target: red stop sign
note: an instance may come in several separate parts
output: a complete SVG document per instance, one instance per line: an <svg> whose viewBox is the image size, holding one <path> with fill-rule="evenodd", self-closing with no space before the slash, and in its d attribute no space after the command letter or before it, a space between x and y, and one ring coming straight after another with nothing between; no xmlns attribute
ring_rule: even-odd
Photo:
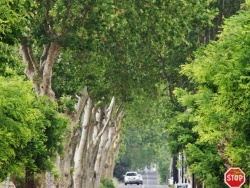
<svg viewBox="0 0 250 188"><path fill-rule="evenodd" d="M224 182L231 188L238 188L242 186L245 182L245 173L239 168L230 168L225 172L224 177Z"/></svg>

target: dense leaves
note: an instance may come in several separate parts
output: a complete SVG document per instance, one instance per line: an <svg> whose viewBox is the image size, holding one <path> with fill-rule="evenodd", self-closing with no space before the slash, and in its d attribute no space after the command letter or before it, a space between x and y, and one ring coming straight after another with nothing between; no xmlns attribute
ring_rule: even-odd
<svg viewBox="0 0 250 188"><path fill-rule="evenodd" d="M16 153L19 149L23 149L32 138L32 126L29 125L29 119L32 120L32 117L29 117L29 111L33 111L34 114L38 114L36 110L31 108L30 102L31 102L33 97L31 93L31 86L27 83L23 82L19 79L5 79L1 76L1 82L0 107L1 131L1 159L0 163L1 169L1 178L5 178L8 172L19 174L22 169L26 159L19 156L19 160L15 161Z"/></svg>
<svg viewBox="0 0 250 188"><path fill-rule="evenodd" d="M170 150L175 154L187 146L187 153L190 157L195 150L201 156L205 156L207 150L211 157L216 159L213 166L221 164L216 151L226 158L231 165L241 164L240 160L246 159L248 151L249 131L248 125L249 115L248 109L249 69L244 63L249 61L249 19L248 12L243 12L237 17L228 22L224 29L225 34L220 36L220 41L197 53L195 62L186 66L183 70L184 75L178 75L179 66L189 58L193 57L192 52L202 43L206 44L215 36L223 17L227 17L234 13L239 8L241 0L224 1L204 0L191 1L187 0L168 1L162 0L147 1L119 0L92 1L88 0L57 1L53 0L25 1L6 0L0 3L0 47L0 74L6 76L12 76L17 73L10 68L21 69L17 66L18 58L18 50L12 46L17 40L33 49L35 62L43 63L43 48L52 41L56 41L62 48L53 68L52 87L59 102L59 109L72 111L76 96L83 86L88 86L91 96L102 105L113 96L117 96L118 100L127 102L126 135L125 142L128 153L124 157L132 168L142 167L153 161L165 160L168 153L159 156L165 146L167 137L170 141ZM1 91L1 117L6 124L1 131L1 146L6 153L1 153L0 166L6 164L1 173L2 178L7 172L21 174L25 166L34 171L51 169L49 162L60 149L61 136L65 125L65 120L56 112L57 106L45 98L36 98L31 91L29 84L18 79L14 79L12 88L8 85L5 77L0 86L6 89ZM176 91L184 108L180 107L176 102L172 93L175 86L191 87L186 79L187 75L197 87L191 93L181 90ZM212 161L208 160L203 160L200 166L192 166L199 157L195 156L189 160L191 167L198 177L202 178L204 173L200 171L202 165L207 166ZM211 174L215 177L211 169L207 169L206 173ZM216 145L224 140L227 145ZM214 178L206 178L210 181Z"/></svg>
<svg viewBox="0 0 250 188"><path fill-rule="evenodd" d="M20 74L24 71L20 71L20 59L18 55L18 49L14 45L17 41L21 34L21 32L25 25L25 16L27 16L27 12L25 12L24 7L26 1L19 2L10 0L4 0L0 2L0 75L3 76L8 76L18 74L16 73ZM15 68L15 71L12 69Z"/></svg>
<svg viewBox="0 0 250 188"><path fill-rule="evenodd" d="M26 21L25 23L26 17L30 14L25 11L25 4L29 1L24 0L20 2L15 0L4 0L0 2L0 41L9 44L14 44L16 41L18 37L20 37L21 32L25 26Z"/></svg>
<svg viewBox="0 0 250 188"><path fill-rule="evenodd" d="M0 179L6 178L8 174L12 176L20 177L24 175L25 169L40 170L48 170L52 168L52 162L58 151L60 151L60 146L62 139L62 133L64 132L67 122L65 118L60 116L56 111L56 107L53 102L46 98L36 98L30 83L19 78L14 77L8 78L0 77L0 111L1 129L0 127L1 140L0 145L1 151L0 164L1 170Z"/></svg>
<svg viewBox="0 0 250 188"><path fill-rule="evenodd" d="M62 134L65 130L67 122L66 118L57 113L57 106L47 98L36 97L31 84L22 77L18 77L17 74L23 74L18 48L15 44L20 38L22 32L25 31L26 20L32 13L26 12L25 8L29 4L28 1L7 1L1 1L0 36L0 92L0 118L1 122L0 131L0 149L1 147L0 166L1 169L0 178L2 180L9 176L17 178L23 178L26 170L39 171L51 170L53 166L53 161L57 153L61 151Z"/></svg>
<svg viewBox="0 0 250 188"><path fill-rule="evenodd" d="M244 11L240 11L238 15L232 17L226 20L223 27L223 31L219 36L219 40L210 44L205 48L197 51L194 61L190 64L183 66L182 73L188 76L193 83L197 86L195 92L189 92L182 90L176 90L176 94L179 96L179 100L186 108L185 114L188 114L188 121L194 125L193 131L199 136L196 142L191 144L186 145L189 156L191 171L195 172L202 179L204 169L210 177L205 180L209 186L214 187L218 184L218 176L222 177L226 167L235 166L241 167L248 174L248 168L249 164L248 160L249 146L249 84L249 52L250 46L249 35L249 23L250 17L249 10ZM215 173L216 165L218 169L219 174ZM208 164L215 167L211 168L208 166L204 168ZM209 162L209 159L213 159L213 163ZM197 154L201 156L194 156L195 152ZM205 153L206 158L202 157Z"/></svg>
<svg viewBox="0 0 250 188"><path fill-rule="evenodd" d="M53 83L55 89L58 97L67 94L73 94L81 89L82 84L87 85L93 97L100 99L104 97L108 98L113 95L124 101L131 101L133 92L139 94L145 92L152 95L156 94L156 89L155 84L159 82L163 75L165 79L172 84L176 82L182 82L177 77L178 66L185 61L187 55L194 46L193 41L196 41L198 37L203 35L201 29L211 25L211 21L215 16L216 11L210 5L210 1L195 2L191 3L180 1L169 2L161 1L150 2L130 1L104 1L101 6L97 3L93 3L89 6L91 9L88 14L84 23L80 22L74 23L83 30L74 31L81 36L70 34L71 30L67 30L71 39L65 44L68 47L63 50L59 63L55 64ZM74 11L73 7L68 11Z"/></svg>

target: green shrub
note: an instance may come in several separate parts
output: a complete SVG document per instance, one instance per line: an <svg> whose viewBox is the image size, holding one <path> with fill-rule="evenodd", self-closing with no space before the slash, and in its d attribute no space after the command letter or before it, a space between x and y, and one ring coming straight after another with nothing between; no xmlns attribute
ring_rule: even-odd
<svg viewBox="0 0 250 188"><path fill-rule="evenodd" d="M110 179L105 178L101 180L101 184L100 184L99 188L115 188L113 181Z"/></svg>
<svg viewBox="0 0 250 188"><path fill-rule="evenodd" d="M101 183L100 183L99 188L107 188Z"/></svg>

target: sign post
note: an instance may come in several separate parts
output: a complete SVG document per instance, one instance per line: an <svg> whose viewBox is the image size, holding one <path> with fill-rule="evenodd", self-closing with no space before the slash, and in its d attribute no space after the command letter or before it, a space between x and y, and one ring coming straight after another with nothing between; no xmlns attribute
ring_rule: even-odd
<svg viewBox="0 0 250 188"><path fill-rule="evenodd" d="M224 182L231 188L240 188L245 182L245 173L239 168L230 168L225 172L224 177Z"/></svg>

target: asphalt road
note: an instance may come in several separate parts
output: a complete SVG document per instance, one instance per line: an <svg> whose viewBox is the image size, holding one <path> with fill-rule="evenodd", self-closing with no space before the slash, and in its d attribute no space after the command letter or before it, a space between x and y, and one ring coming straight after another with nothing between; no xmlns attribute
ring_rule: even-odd
<svg viewBox="0 0 250 188"><path fill-rule="evenodd" d="M157 175L155 171L147 171L149 172L145 172L145 174L142 174L143 180L143 185L139 185L133 184L134 185L127 184L129 185L119 184L117 188L168 188L168 186L166 185L159 185L157 178Z"/></svg>

